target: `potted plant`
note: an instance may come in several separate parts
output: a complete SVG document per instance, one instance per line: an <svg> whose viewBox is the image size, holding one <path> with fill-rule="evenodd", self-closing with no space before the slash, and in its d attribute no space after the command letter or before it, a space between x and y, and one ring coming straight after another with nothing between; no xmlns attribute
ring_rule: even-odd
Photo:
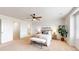
<svg viewBox="0 0 79 59"><path fill-rule="evenodd" d="M58 32L62 37L61 36L61 41L64 41L64 38L67 37L68 32L67 31L65 27L65 25L59 25L58 28Z"/></svg>

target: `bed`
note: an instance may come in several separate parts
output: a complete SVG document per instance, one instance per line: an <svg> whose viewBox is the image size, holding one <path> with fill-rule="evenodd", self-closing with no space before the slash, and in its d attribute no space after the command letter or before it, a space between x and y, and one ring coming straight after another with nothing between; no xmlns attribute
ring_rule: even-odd
<svg viewBox="0 0 79 59"><path fill-rule="evenodd" d="M37 34L31 38L31 41L34 41L39 43L44 44L48 47L50 46L52 38L52 32L51 28L45 27L44 26L41 30L41 33L39 34ZM41 44L41 46L42 46L42 45Z"/></svg>

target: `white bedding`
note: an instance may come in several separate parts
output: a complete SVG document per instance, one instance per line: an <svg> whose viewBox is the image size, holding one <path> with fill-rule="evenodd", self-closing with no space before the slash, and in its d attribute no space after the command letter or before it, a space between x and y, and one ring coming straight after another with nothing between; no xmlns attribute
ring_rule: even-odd
<svg viewBox="0 0 79 59"><path fill-rule="evenodd" d="M32 36L31 40L39 43L46 43L46 40L44 39L33 37Z"/></svg>
<svg viewBox="0 0 79 59"><path fill-rule="evenodd" d="M46 45L49 46L50 46L52 38L51 32L50 30L48 34L39 34L35 35L38 37L35 38L37 38L40 39L38 38L45 40L46 41Z"/></svg>

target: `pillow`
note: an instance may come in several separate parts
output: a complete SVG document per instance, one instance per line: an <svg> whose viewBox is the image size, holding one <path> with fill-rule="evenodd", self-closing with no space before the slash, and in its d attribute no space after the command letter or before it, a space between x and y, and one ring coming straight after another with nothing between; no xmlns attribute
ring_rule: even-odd
<svg viewBox="0 0 79 59"><path fill-rule="evenodd" d="M39 35L35 35L31 36L34 37L39 38Z"/></svg>
<svg viewBox="0 0 79 59"><path fill-rule="evenodd" d="M42 34L48 34L48 31L42 31Z"/></svg>

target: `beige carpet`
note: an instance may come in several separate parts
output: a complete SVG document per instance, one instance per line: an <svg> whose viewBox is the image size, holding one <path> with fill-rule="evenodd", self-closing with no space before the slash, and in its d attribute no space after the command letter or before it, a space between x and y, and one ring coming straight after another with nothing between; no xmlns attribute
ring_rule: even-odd
<svg viewBox="0 0 79 59"><path fill-rule="evenodd" d="M30 41L29 39L23 39L21 40L15 40L4 44L0 45L0 51L76 51L76 49L68 45L64 42L57 40L52 40L50 47L43 46L42 50L40 47L40 45L36 44L32 44L31 46Z"/></svg>

